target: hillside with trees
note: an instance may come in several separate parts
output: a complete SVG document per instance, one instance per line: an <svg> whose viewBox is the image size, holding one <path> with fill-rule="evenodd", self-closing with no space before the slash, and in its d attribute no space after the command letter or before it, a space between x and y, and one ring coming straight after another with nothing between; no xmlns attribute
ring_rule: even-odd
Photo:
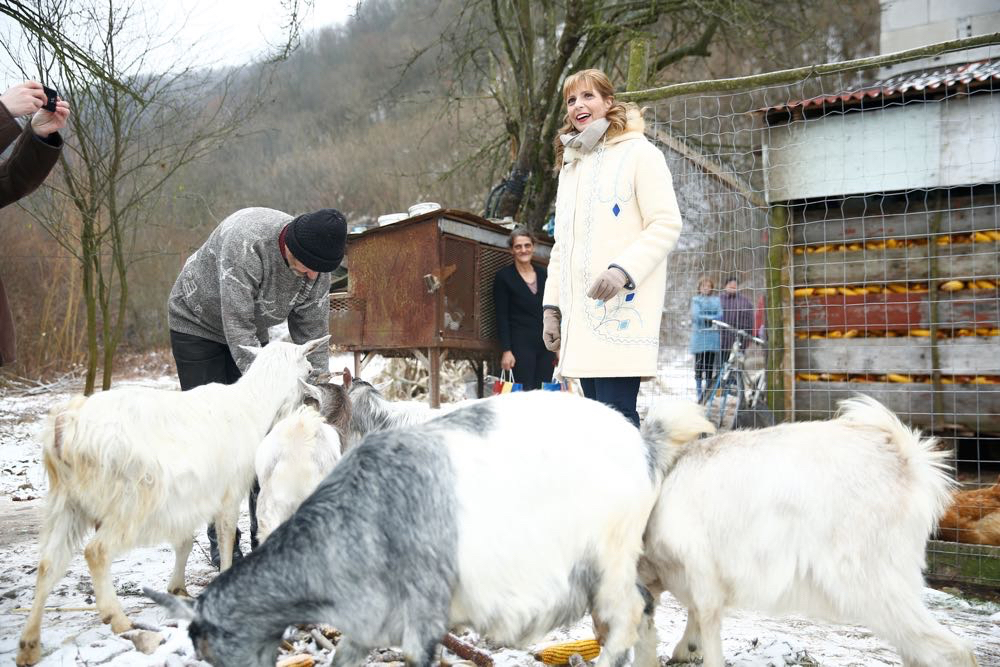
<svg viewBox="0 0 1000 667"><path fill-rule="evenodd" d="M529 2L522 0L364 0L348 23L304 36L298 49L279 62L250 64L233 72L192 72L192 77L233 78L226 99L212 86L198 96L206 106L233 104L249 91L259 108L211 150L171 171L141 205L143 223L127 246L128 299L121 325L122 347L139 349L166 344L165 298L181 265L219 220L242 206L268 206L295 214L326 206L343 209L352 225L369 225L378 217L426 200L483 214L490 191L506 179L505 199L491 212L512 215L538 229L550 213L555 184L550 146L561 117L560 85L566 73L585 67L602 67L624 87L630 39L643 36L650 43L647 84L739 75L854 57L878 50L878 2L839 3L833 0L670 2ZM88 351L81 341L86 323L81 265L26 211L13 207L0 214L0 265L14 308L19 340L19 362L12 372L30 376L51 374L86 360ZM63 204L61 225L81 225L80 213ZM203 122L202 115L191 112L191 125ZM53 198L53 193L39 192L34 198Z"/></svg>

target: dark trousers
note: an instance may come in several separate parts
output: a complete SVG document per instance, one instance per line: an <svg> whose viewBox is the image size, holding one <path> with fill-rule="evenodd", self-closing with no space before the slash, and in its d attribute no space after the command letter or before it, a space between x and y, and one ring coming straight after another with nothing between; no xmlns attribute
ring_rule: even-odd
<svg viewBox="0 0 1000 667"><path fill-rule="evenodd" d="M639 429L639 416L636 409L637 398L640 381L640 377L612 377L610 378L581 378L580 382L585 396L590 399L599 401L617 410L622 414Z"/></svg>
<svg viewBox="0 0 1000 667"><path fill-rule="evenodd" d="M511 351L515 357L515 364L513 371L515 382L523 384L523 390L541 389L541 383L551 381L553 372L555 359L554 354L543 347L539 350L536 345L527 345L521 346L513 342Z"/></svg>
<svg viewBox="0 0 1000 667"><path fill-rule="evenodd" d="M717 353L714 351L701 352L695 353L695 365L694 369L698 401L701 400L704 390L710 389L716 372L717 365Z"/></svg>
<svg viewBox="0 0 1000 667"><path fill-rule="evenodd" d="M234 383L242 376L227 345L196 336L171 330L170 335L172 352L175 362L182 391L213 382L229 385ZM249 497L251 544L252 548L256 548L257 536L256 502L259 491L259 482L255 479ZM217 553L217 538L214 523L210 523L207 530L211 551ZM240 535L237 529L234 551L238 551Z"/></svg>

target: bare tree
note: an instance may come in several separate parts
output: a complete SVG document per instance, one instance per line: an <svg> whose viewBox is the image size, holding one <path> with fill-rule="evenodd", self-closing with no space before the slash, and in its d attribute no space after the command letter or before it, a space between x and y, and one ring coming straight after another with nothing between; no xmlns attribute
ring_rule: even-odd
<svg viewBox="0 0 1000 667"><path fill-rule="evenodd" d="M33 35L39 44L44 44L51 53L57 54L59 59L73 63L79 68L86 70L94 77L109 85L121 86L87 51L77 45L75 41L52 24L47 13L41 10L37 2L29 3L13 0L0 0L0 14L5 15L15 20L24 32Z"/></svg>
<svg viewBox="0 0 1000 667"><path fill-rule="evenodd" d="M76 34L92 60L121 85L115 85L74 60L57 58L46 76L60 82L60 93L72 102L72 112L61 163L61 173L47 184L46 196L33 198L27 210L81 263L83 296L87 315L88 360L85 393L94 391L98 364L102 366L102 389L110 388L115 352L122 338L129 296L129 270L145 257L135 252L137 237L150 223L149 217L168 180L182 167L209 154L223 143L235 139L266 98L259 87L267 84L265 69L216 71L177 67L166 73L151 72L151 36L142 35L135 4L124 4L114 0L70 3L66 0L44 0L37 6L47 22L62 34ZM35 62L39 70L49 66L47 62Z"/></svg>
<svg viewBox="0 0 1000 667"><path fill-rule="evenodd" d="M568 74L589 67L600 67L614 80L624 84L629 41L640 36L650 44L647 71L652 80L686 59L708 57L716 49L799 25L797 31L808 29L801 10L815 0L789 2L738 0L647 0L639 2L632 0L464 0L456 10L441 2L441 16L453 15L439 38L415 53L407 64L411 66L425 56L437 59L439 76L449 83L448 103L453 109L488 96L491 113L500 115L493 134L482 139L480 150L455 167L456 173L471 163L493 162L506 176L486 200L487 214L494 216L519 215L520 220L537 230L546 222L555 196L556 182L553 172L552 142L564 117L560 85Z"/></svg>
<svg viewBox="0 0 1000 667"><path fill-rule="evenodd" d="M5 15L15 20L24 32L31 35L42 44L62 62L72 63L76 69L83 71L113 87L121 87L122 83L85 49L78 45L74 39L64 30L62 22L53 22L51 12L46 10L44 3L34 2L28 3L17 0L0 0L0 15ZM280 4L287 18L283 25L284 40L273 47L273 52L267 56L267 61L274 62L286 59L297 47L300 41L302 16L304 11L313 6L314 0L274 0Z"/></svg>

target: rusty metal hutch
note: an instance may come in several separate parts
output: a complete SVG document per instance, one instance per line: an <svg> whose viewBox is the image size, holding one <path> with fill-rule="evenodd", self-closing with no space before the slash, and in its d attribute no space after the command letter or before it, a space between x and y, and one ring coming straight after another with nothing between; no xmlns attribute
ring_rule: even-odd
<svg viewBox="0 0 1000 667"><path fill-rule="evenodd" d="M430 373L429 399L432 406L440 405L440 365L446 358L470 360L482 386L484 361L494 361L499 354L492 288L495 272L513 261L507 246L508 229L467 211L440 209L347 237L348 291L331 294L330 330L333 344L354 353L355 374L359 374L372 353L392 357L416 357L428 366ZM536 244L535 261L547 265L552 242L540 239Z"/></svg>

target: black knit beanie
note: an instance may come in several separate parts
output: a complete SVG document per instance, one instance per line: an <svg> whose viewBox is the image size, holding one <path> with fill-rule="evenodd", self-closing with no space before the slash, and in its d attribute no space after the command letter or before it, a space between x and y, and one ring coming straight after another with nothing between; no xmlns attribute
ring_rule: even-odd
<svg viewBox="0 0 1000 667"><path fill-rule="evenodd" d="M343 214L334 209L322 209L315 212L304 214L297 217L288 225L285 242L292 254L304 265L311 270L323 273L334 271L340 264L344 255L347 230L347 225Z"/></svg>

